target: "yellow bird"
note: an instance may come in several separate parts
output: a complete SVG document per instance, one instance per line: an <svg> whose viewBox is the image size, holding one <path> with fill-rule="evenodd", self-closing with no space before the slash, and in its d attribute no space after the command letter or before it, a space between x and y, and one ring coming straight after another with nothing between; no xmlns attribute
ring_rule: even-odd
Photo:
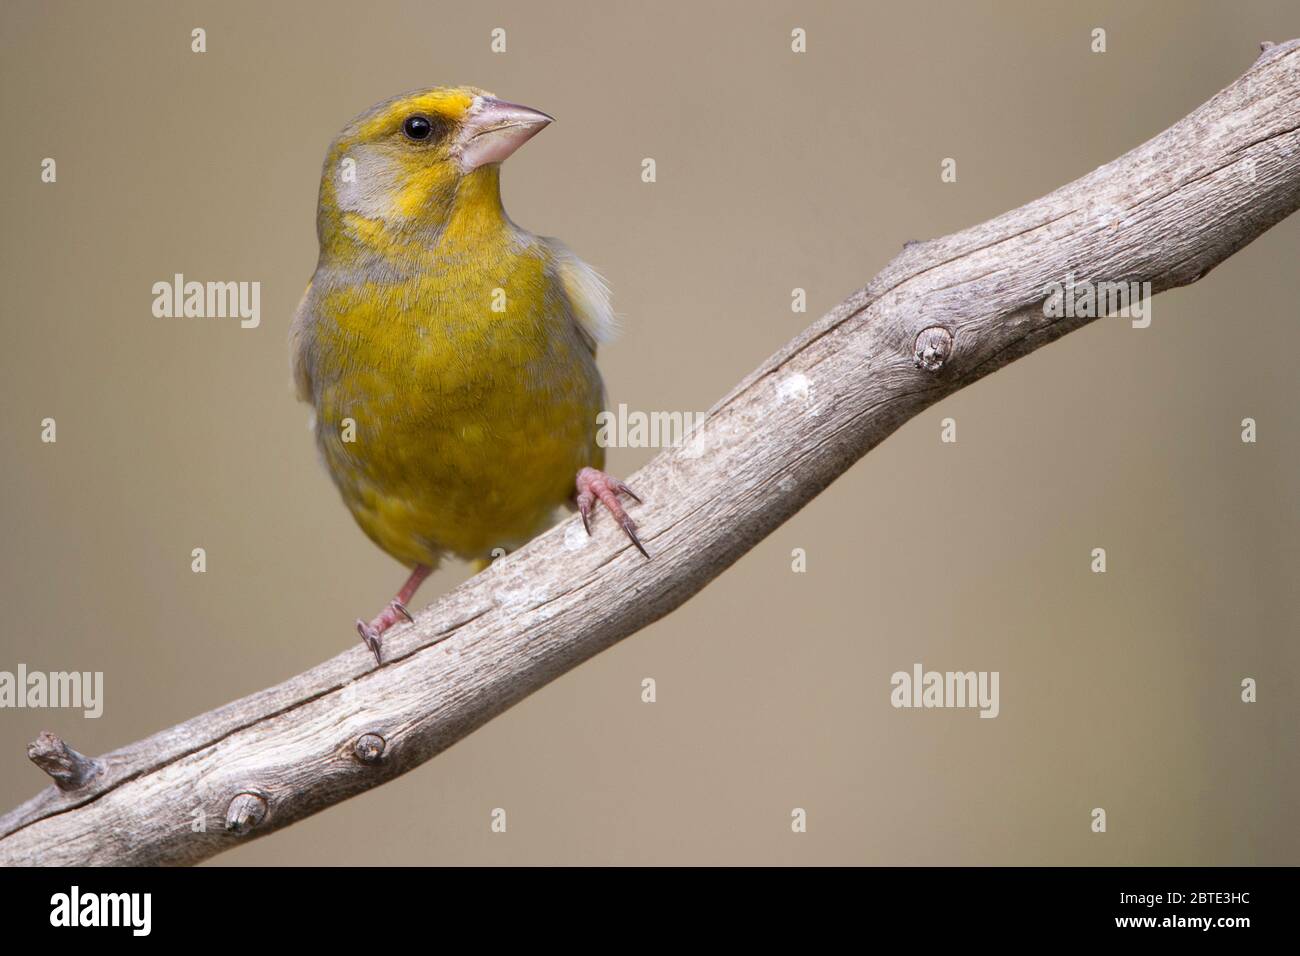
<svg viewBox="0 0 1300 956"><path fill-rule="evenodd" d="M381 635L401 618L420 584L448 552L485 566L495 549L517 548L546 527L556 508L568 502L578 508L588 529L595 501L603 502L641 553L646 554L618 495L639 500L624 483L603 473L604 451L595 441L597 416L604 406L604 387L595 362L596 344L609 338L615 324L604 279L556 239L537 236L515 225L502 209L500 164L553 118L471 87L429 89L388 99L353 120L331 144L324 164L318 206L319 263L294 318L291 336L294 377L299 397L313 406L317 445L347 507L368 537L412 571L395 598L374 620L356 622L363 640L381 664Z"/></svg>

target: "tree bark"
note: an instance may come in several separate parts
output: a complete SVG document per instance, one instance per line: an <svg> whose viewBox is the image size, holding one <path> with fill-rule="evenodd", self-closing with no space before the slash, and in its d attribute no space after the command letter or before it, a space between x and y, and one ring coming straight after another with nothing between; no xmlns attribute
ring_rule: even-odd
<svg viewBox="0 0 1300 956"><path fill-rule="evenodd" d="M50 736L34 750L60 781L0 819L0 864L180 864L197 862L383 783L423 763L545 683L681 605L902 424L940 399L1093 319L1051 314L1044 304L1053 283L1149 283L1155 292L1191 283L1300 206L1300 40L1268 45L1247 73L1166 132L1068 186L984 224L944 238L909 244L877 277L760 366L718 403L686 442L659 455L630 481L647 503L635 514L653 559L643 560L607 515L597 515L592 539L573 517L451 592L387 637L382 668L361 644L301 675L91 761Z"/></svg>

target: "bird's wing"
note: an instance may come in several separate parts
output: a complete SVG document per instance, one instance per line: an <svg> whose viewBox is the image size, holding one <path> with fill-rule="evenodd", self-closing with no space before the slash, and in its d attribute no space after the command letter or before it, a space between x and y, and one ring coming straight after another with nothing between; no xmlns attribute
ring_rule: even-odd
<svg viewBox="0 0 1300 956"><path fill-rule="evenodd" d="M617 321L611 305L609 288L604 279L590 266L579 258L559 240L548 237L546 241L553 254L556 273L572 308L580 332L594 354L598 344L611 341L617 333Z"/></svg>
<svg viewBox="0 0 1300 956"><path fill-rule="evenodd" d="M307 351L309 347L309 333L308 324L310 320L308 304L312 287L310 282L295 312L290 331L292 373L298 400L305 402L313 402L312 384L307 363Z"/></svg>

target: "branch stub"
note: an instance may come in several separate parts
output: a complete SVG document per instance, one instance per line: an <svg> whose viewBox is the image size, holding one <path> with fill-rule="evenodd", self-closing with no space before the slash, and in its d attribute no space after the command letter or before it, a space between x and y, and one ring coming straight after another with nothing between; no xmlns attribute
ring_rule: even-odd
<svg viewBox="0 0 1300 956"><path fill-rule="evenodd" d="M234 797L229 805L226 817L226 829L238 835L244 835L264 822L268 814L268 806L265 798L259 794L248 792L241 792Z"/></svg>
<svg viewBox="0 0 1300 956"><path fill-rule="evenodd" d="M914 366L929 372L937 372L945 363L952 352L953 340L951 333L945 328L936 326L924 329L916 338L914 349Z"/></svg>
<svg viewBox="0 0 1300 956"><path fill-rule="evenodd" d="M354 746L354 752L357 759L364 764L371 765L377 765L382 762L386 747L386 741L381 735L374 733L366 733L359 737Z"/></svg>
<svg viewBox="0 0 1300 956"><path fill-rule="evenodd" d="M102 761L87 757L71 748L59 736L47 731L43 731L34 742L28 745L27 752L28 758L52 778L59 789L66 792L81 788L105 770Z"/></svg>

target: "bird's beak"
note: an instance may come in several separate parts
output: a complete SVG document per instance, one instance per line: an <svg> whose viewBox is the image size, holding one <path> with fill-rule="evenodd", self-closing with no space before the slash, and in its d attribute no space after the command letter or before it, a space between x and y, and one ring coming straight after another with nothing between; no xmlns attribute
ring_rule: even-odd
<svg viewBox="0 0 1300 956"><path fill-rule="evenodd" d="M531 108L480 95L475 100L464 123L459 138L461 171L466 173L485 165L504 161L525 142L554 120L551 116Z"/></svg>

